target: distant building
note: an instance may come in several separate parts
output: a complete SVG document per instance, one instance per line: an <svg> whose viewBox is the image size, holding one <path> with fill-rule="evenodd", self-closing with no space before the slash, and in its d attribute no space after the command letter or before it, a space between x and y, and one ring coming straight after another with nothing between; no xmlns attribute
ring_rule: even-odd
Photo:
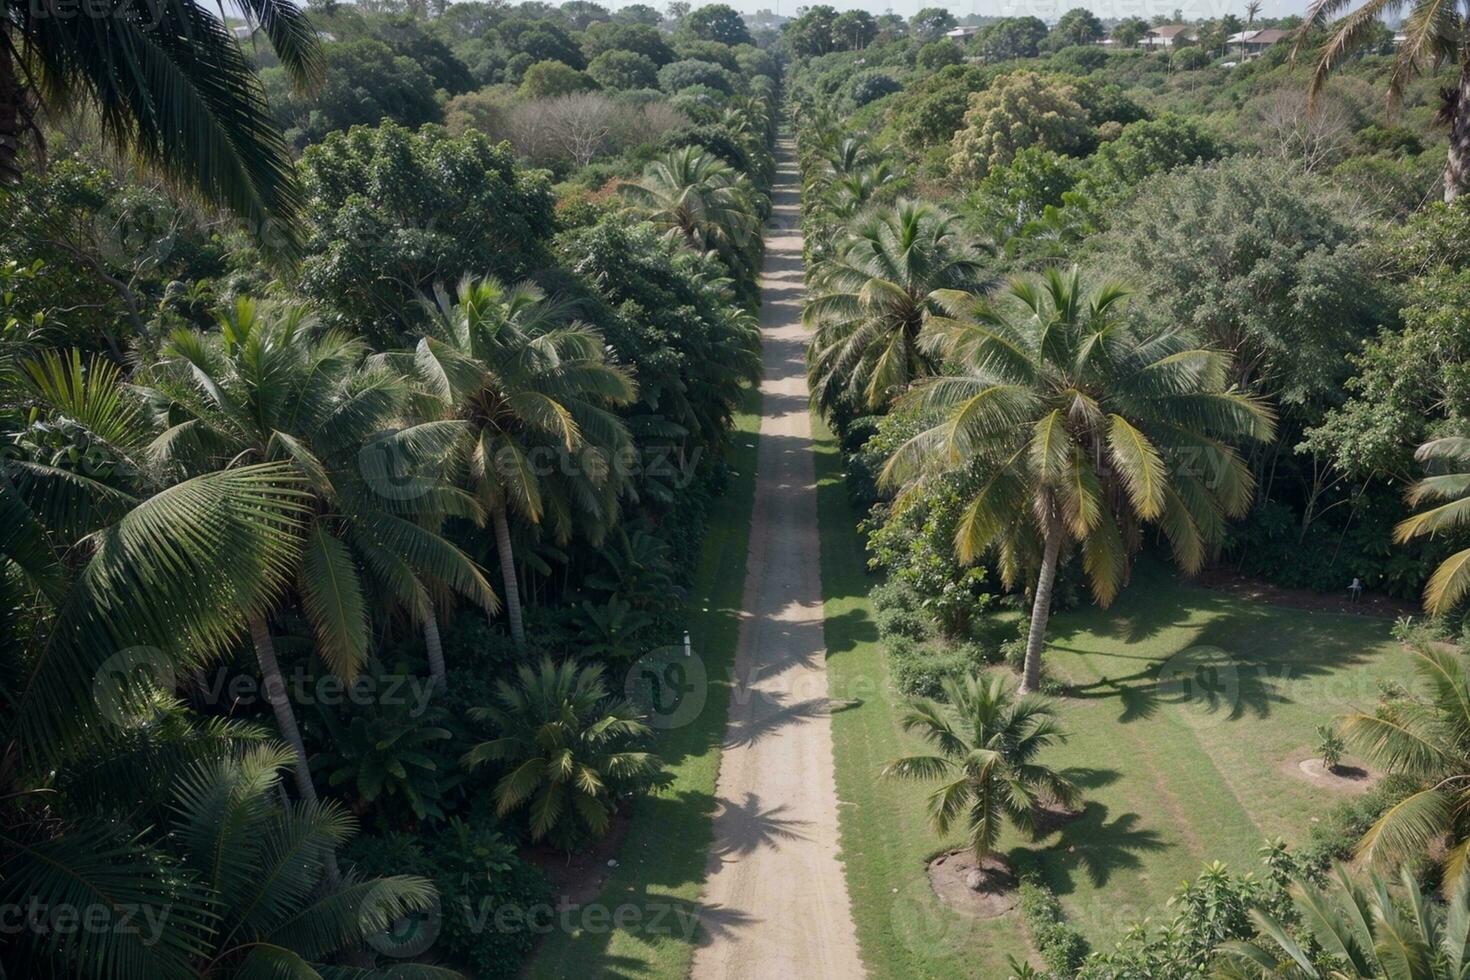
<svg viewBox="0 0 1470 980"><path fill-rule="evenodd" d="M1239 32L1230 36L1226 40L1227 49L1243 50L1247 59L1257 57L1270 47L1290 37L1291 31L1279 29L1259 29Z"/></svg>
<svg viewBox="0 0 1470 980"><path fill-rule="evenodd" d="M1149 29L1139 42L1140 46L1150 49L1168 49L1174 47L1179 39L1191 40L1190 29L1189 25L1179 24L1163 25Z"/></svg>
<svg viewBox="0 0 1470 980"><path fill-rule="evenodd" d="M946 32L944 36L958 40L965 40L977 35L981 32L981 28L976 26L960 26Z"/></svg>

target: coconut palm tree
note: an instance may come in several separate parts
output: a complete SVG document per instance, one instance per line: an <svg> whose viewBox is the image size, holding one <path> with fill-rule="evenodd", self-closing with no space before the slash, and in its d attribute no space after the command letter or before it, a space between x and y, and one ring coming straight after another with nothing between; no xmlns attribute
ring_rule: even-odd
<svg viewBox="0 0 1470 980"><path fill-rule="evenodd" d="M754 271L753 249L759 244L757 193L741 173L703 148L691 145L679 148L650 163L640 181L623 183L619 189L626 199L644 211L656 226L676 231L693 249L716 251L738 275Z"/></svg>
<svg viewBox="0 0 1470 980"><path fill-rule="evenodd" d="M1414 643L1415 669L1420 681L1415 694L1385 700L1375 713L1352 713L1338 720L1338 729L1347 744L1357 755L1389 772L1407 774L1422 786L1387 809L1365 834L1359 845L1359 855L1374 862L1392 864L1434 851L1442 844L1447 845L1443 860L1447 882L1459 879L1470 862L1470 838L1465 831L1470 814L1470 671L1463 656L1425 643Z"/></svg>
<svg viewBox="0 0 1470 980"><path fill-rule="evenodd" d="M123 703L142 696L155 675L188 672L234 646L246 621L263 613L285 583L300 553L300 531L309 502L304 479L285 461L262 461L205 472L176 483L162 481L146 467L147 419L111 364L52 353L21 365L31 422L0 459L0 620L22 607L29 611L26 631L0 622L0 667L8 700L0 740L33 763L67 757L116 734L92 684L121 659L136 654L115 679Z"/></svg>
<svg viewBox="0 0 1470 980"><path fill-rule="evenodd" d="M565 321L561 309L530 283L509 288L492 278L462 280L454 297L437 289L424 335L411 355L383 355L380 360L414 371L441 415L460 426L473 496L492 519L509 623L514 643L524 649L525 638L510 526L512 513L535 525L551 514L564 538L571 530L570 496L608 525L614 518L606 491L617 492L619 474L611 464L630 446L627 428L608 408L632 403L637 389L629 374L611 362L600 334L583 324ZM549 457L566 465L547 465Z"/></svg>
<svg viewBox="0 0 1470 980"><path fill-rule="evenodd" d="M1245 59L1246 44L1255 18L1261 10L1262 4L1261 0L1248 0L1245 8L1246 12L1246 25L1242 35L1240 50L1241 61Z"/></svg>
<svg viewBox="0 0 1470 980"><path fill-rule="evenodd" d="M1421 480L1410 489L1408 499L1410 506L1417 506L1427 501L1449 501L1405 519L1395 529L1395 540L1400 543L1460 527L1470 518L1470 474L1464 464L1470 464L1470 438L1446 437L1422 444L1416 452L1416 459L1427 464L1461 464L1458 470L1429 476ZM1430 614L1437 615L1449 610L1462 599L1470 588L1470 549L1464 549L1449 557L1438 566L1427 584L1424 596L1424 606Z"/></svg>
<svg viewBox="0 0 1470 980"><path fill-rule="evenodd" d="M909 440L890 457L881 476L886 485L903 487L896 506L916 497L931 479L962 476L968 500L955 532L955 551L963 563L994 552L1006 586L1019 586L1026 572L1036 571L1022 691L1036 691L1055 575L1065 551L1078 546L1094 596L1104 606L1112 601L1125 580L1129 556L1140 544L1143 524L1156 523L1172 545L1175 560L1188 574L1197 571L1223 532L1225 518L1245 513L1253 494L1253 477L1230 443L1274 438L1274 415L1258 398L1227 387L1228 356L1194 347L1177 332L1143 334L1121 313L1126 291L1112 283L1088 292L1076 267L1066 273L1052 269L1038 282L1018 278L995 298L943 297L949 315L931 320L925 347L946 363L951 373L929 379L904 398L900 408L939 417L935 424Z"/></svg>
<svg viewBox="0 0 1470 980"><path fill-rule="evenodd" d="M813 402L826 411L846 402L864 409L879 408L933 368L934 360L919 347L919 334L932 319L944 316L945 304L959 302L959 295L982 288L986 282L979 255L965 243L958 217L922 201L904 200L854 221L838 241L833 256L813 270L803 319L814 332L807 356Z"/></svg>
<svg viewBox="0 0 1470 980"><path fill-rule="evenodd" d="M478 512L466 495L430 479L400 491L380 481L382 455L398 455L411 459L443 457L459 436L458 426L437 420L397 429L409 391L405 381L384 367L363 367L366 345L337 331L317 332L303 309L267 310L244 298L221 317L219 333L177 331L166 344L160 361L138 376L163 430L149 448L156 465L183 473L206 472L237 460L280 461L298 471L310 487L313 507L304 523L300 559L291 570L295 595L313 631L318 655L333 673L345 678L356 676L368 653L369 615L375 596L405 603L415 616L429 615L428 583L441 584L490 609L496 605L495 594L474 562L433 530L444 512L474 517ZM261 608L250 618L249 627L266 693L283 737L296 754L295 781L304 801L317 800L305 750L279 666L266 612Z"/></svg>
<svg viewBox="0 0 1470 980"><path fill-rule="evenodd" d="M827 184L823 193L831 212L836 216L849 219L868 206L882 192L893 187L899 181L899 175L893 171L886 161L879 161L861 169L836 177Z"/></svg>
<svg viewBox="0 0 1470 980"><path fill-rule="evenodd" d="M28 139L42 145L38 115L88 114L98 121L104 138L118 149L135 153L162 173L245 218L262 241L288 249L293 246L302 200L291 156L271 113L256 73L215 8L193 1L126 0L101 7L80 9L45 3L8 4L0 25L0 182L14 183L22 174L20 151ZM322 72L316 36L306 17L288 0L244 0L237 9L265 38L296 85L307 88Z"/></svg>
<svg viewBox="0 0 1470 980"><path fill-rule="evenodd" d="M906 757L887 764L881 772L888 777L944 782L928 796L928 812L933 830L942 837L963 821L967 845L979 863L991 854L1006 823L1033 833L1039 807L1046 804L1075 805L1080 790L1064 776L1037 760L1042 751L1067 739L1057 722L1054 704L1043 696L1013 693L999 675L987 678L971 675L963 678L947 677L942 684L948 705L929 699L915 699L906 703L899 722L906 732L916 732L937 750L936 754Z"/></svg>
<svg viewBox="0 0 1470 980"><path fill-rule="evenodd" d="M1440 89L1441 101L1436 121L1450 128L1443 191L1444 201L1451 202L1470 186L1470 15L1461 4L1448 0L1366 0L1351 11L1352 0L1313 0L1297 33L1293 53L1294 57L1316 42L1317 31L1331 27L1329 37L1316 50L1316 60L1309 83L1309 96L1315 98L1322 90L1332 70L1357 48L1374 38L1385 16L1398 16L1407 9L1401 29L1406 39L1395 47L1386 93L1391 107L1400 102L1410 82L1422 73L1436 71L1447 63L1458 73L1453 85Z"/></svg>
<svg viewBox="0 0 1470 980"><path fill-rule="evenodd" d="M1296 901L1301 924L1326 957L1312 955L1312 948L1297 938L1289 924L1260 910L1252 914L1262 935L1255 943L1232 942L1221 949L1217 976L1239 980L1290 978L1297 980L1374 980L1391 977L1397 980L1462 980L1470 969L1470 877L1462 876L1453 883L1453 899L1445 906L1423 891L1408 869L1402 872L1398 898L1380 876L1371 874L1367 889L1353 880L1345 866L1337 868L1338 896L1331 896L1307 882L1298 883Z"/></svg>
<svg viewBox="0 0 1470 980"><path fill-rule="evenodd" d="M463 765L472 769L490 760L502 763L508 770L493 790L498 814L504 816L529 805L531 839L547 839L568 850L587 838L605 835L617 796L649 780L659 768L656 756L629 748L634 741L652 734L625 701L611 699L603 679L603 665L580 665L571 659L558 665L545 657L534 670L529 664L518 667L516 684L503 679L497 683L496 703L471 710L470 717L494 724L498 737L472 747L463 758Z"/></svg>

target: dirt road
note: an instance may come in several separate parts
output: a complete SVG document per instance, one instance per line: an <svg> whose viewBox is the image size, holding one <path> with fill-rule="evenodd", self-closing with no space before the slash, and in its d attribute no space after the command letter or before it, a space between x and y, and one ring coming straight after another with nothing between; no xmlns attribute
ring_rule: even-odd
<svg viewBox="0 0 1470 980"><path fill-rule="evenodd" d="M836 798L826 680L815 484L804 355L806 337L800 322L803 284L798 181L791 145L781 143L762 283L763 383L756 489L736 664L737 673L717 786L719 804L703 905L724 910L737 925L718 930L697 949L692 974L695 980L795 980L799 978L855 978L863 975L838 849Z"/></svg>

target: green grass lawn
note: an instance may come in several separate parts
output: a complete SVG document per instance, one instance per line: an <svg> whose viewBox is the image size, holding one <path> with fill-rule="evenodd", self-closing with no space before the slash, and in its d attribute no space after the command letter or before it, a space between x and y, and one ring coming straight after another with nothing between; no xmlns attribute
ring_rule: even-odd
<svg viewBox="0 0 1470 980"><path fill-rule="evenodd" d="M656 747L672 780L658 795L638 801L614 871L595 903L597 918L583 916L573 921L587 927L549 933L526 973L535 978L597 977L686 978L697 937L692 931L706 870L721 742L726 721L745 574L760 415L760 394L752 389L734 428L729 463L738 475L711 511L699 567L690 594L692 644L705 664L710 683L708 701L693 723L662 732Z"/></svg>
<svg viewBox="0 0 1470 980"><path fill-rule="evenodd" d="M1093 941L1116 939L1134 921L1151 914L1207 861L1219 858L1237 870L1257 869L1257 850L1268 835L1304 841L1313 819L1340 798L1291 774L1291 757L1315 744L1314 727L1354 705L1371 706L1379 679L1408 679L1409 655L1390 640L1388 621L1255 604L1179 581L1165 566L1142 562L1122 596L1109 611L1088 607L1054 616L1046 655L1048 670L1071 686L1061 714L1074 738L1050 756L1051 765L1075 768L1085 788L1086 808L1078 818L1037 843L1014 834L1002 844L1018 869L1034 869L1059 896L1071 921ZM1008 952L1025 959L1030 949L1017 913L981 923L949 912L931 894L924 876L926 859L958 843L938 840L927 827L922 786L879 779L880 765L919 746L899 730L867 591L872 586L831 434L818 428L818 472L830 692L835 698L862 698L861 705L834 713L833 724L843 855L864 959L873 977L1005 977Z"/></svg>

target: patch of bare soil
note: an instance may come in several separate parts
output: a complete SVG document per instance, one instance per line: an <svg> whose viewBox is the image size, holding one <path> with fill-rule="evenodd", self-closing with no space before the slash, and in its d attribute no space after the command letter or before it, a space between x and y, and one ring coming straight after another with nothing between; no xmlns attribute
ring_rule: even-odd
<svg viewBox="0 0 1470 980"><path fill-rule="evenodd" d="M597 898L616 865L609 865L608 861L616 861L629 825L630 808L626 806L612 816L607 834L588 849L570 854L548 845L539 845L528 849L522 854L526 861L540 869L550 883L554 903L558 908L578 906Z"/></svg>
<svg viewBox="0 0 1470 980"><path fill-rule="evenodd" d="M1241 575L1228 568L1218 567L1203 571L1196 581L1207 588L1228 593L1239 598L1298 609L1388 618L1419 614L1423 611L1414 603L1378 594L1364 592L1358 601L1351 601L1345 585L1341 593L1318 593L1311 590L1279 587L1256 579Z"/></svg>
<svg viewBox="0 0 1470 980"><path fill-rule="evenodd" d="M1309 751L1303 750L1292 754L1282 765L1282 771L1288 775L1305 780L1318 787L1338 792L1356 795L1366 792L1381 778L1381 774L1357 765L1341 764L1331 770L1326 767L1319 756Z"/></svg>
<svg viewBox="0 0 1470 980"><path fill-rule="evenodd" d="M1008 863L996 855L988 856L980 865L976 862L973 853L967 850L947 852L930 862L927 869L927 876L934 892L948 907L975 918L986 919L999 917L1016 908L1019 903L1018 882Z"/></svg>

